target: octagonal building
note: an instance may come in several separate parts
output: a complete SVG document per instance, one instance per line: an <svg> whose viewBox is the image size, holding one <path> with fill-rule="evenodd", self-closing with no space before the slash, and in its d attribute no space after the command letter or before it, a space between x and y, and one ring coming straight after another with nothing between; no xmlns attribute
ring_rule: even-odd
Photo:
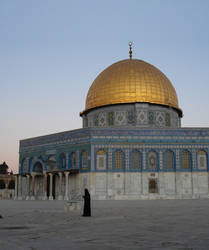
<svg viewBox="0 0 209 250"><path fill-rule="evenodd" d="M17 182L16 199L71 200L80 200L85 187L89 189L92 199L98 200L135 199L160 199L209 198L208 158L209 148L209 128L181 128L182 111L179 106L177 95L173 85L161 71L152 65L144 61L132 58L130 53L130 58L114 63L98 75L90 87L87 95L85 108L80 114L83 120L83 128L49 135L26 139L20 141L19 174Z"/></svg>

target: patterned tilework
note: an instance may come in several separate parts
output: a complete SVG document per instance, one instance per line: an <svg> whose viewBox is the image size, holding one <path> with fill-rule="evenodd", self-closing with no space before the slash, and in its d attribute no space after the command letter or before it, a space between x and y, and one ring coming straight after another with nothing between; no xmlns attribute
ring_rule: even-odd
<svg viewBox="0 0 209 250"><path fill-rule="evenodd" d="M126 165L125 167L128 171L129 169L129 150L127 149L126 148L125 153Z"/></svg>
<svg viewBox="0 0 209 250"><path fill-rule="evenodd" d="M163 154L161 150L160 149L159 156L159 166L162 171L163 168Z"/></svg>
<svg viewBox="0 0 209 250"><path fill-rule="evenodd" d="M172 150L175 154L175 163L177 171L181 171L181 154L183 150L187 150L191 153L192 165L193 170L198 171L203 171L208 169L208 164L206 169L198 169L197 154L199 150L205 150L208 157L209 149L209 128L190 128L168 129L144 129L136 128L132 129L120 128L86 128L49 135L28 139L20 141L20 168L22 172L32 171L32 167L36 161L42 161L53 160L57 165L53 167L53 171L59 164L59 155L64 152L66 156L66 168L69 168L69 153L73 151L76 152L76 167L80 166L80 152L88 147L88 155L90 158L88 165L92 167L91 171L95 171L94 167L95 163L93 161L95 155L91 151L92 146L96 147L97 149L102 148L107 150L108 154L108 169L111 170L113 166L112 152L117 148L121 149L124 152L126 161L125 163L127 171L130 167L129 155L132 149L140 150L142 154L142 162L144 171L147 167L147 155L149 150L154 150L158 153L160 170L161 170L163 163L163 152L168 149ZM47 163L45 167L49 171ZM50 158L54 156L54 160Z"/></svg>
<svg viewBox="0 0 209 250"><path fill-rule="evenodd" d="M106 113L105 112L101 112L100 114L99 112L98 119L98 125L99 127L103 127L107 126L107 120Z"/></svg>
<svg viewBox="0 0 209 250"><path fill-rule="evenodd" d="M147 169L146 168L146 152L147 151L143 150L143 170Z"/></svg>
<svg viewBox="0 0 209 250"><path fill-rule="evenodd" d="M162 140L168 143L169 141L174 142L179 142L176 140L180 140L180 142L192 142L196 143L209 142L209 129L205 128L200 129L196 128L190 128L168 129L143 129L137 128L133 129L113 128L88 128L86 129L82 129L69 131L55 134L38 137L28 139L20 141L20 150L26 148L40 146L56 145L68 143L83 143L91 140L98 139L109 139L129 140L134 142L134 140L145 140L152 142L156 140Z"/></svg>
<svg viewBox="0 0 209 250"><path fill-rule="evenodd" d="M136 120L137 124L148 124L148 121L147 112L143 111L137 111L136 114Z"/></svg>
<svg viewBox="0 0 209 250"><path fill-rule="evenodd" d="M92 110L85 115L83 115L83 124L86 125L85 120L87 116L89 120L94 120L94 123L89 122L87 127L127 127L131 128L136 127L164 128L168 127L177 128L180 126L180 118L177 111L174 109L166 107L161 105L157 105L146 103L129 103L129 104L107 105L109 106L99 107ZM104 118L100 118L100 116L105 116ZM102 122L99 121L102 119Z"/></svg>

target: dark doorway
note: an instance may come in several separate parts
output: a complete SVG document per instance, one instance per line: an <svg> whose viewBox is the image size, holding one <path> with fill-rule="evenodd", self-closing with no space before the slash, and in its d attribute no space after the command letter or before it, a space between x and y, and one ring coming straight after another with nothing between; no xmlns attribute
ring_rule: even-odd
<svg viewBox="0 0 209 250"><path fill-rule="evenodd" d="M54 200L56 195L56 189L55 191L56 187L55 189L56 185L56 175L53 175L52 189L52 195Z"/></svg>
<svg viewBox="0 0 209 250"><path fill-rule="evenodd" d="M15 189L15 182L16 181L12 180L9 182L8 189Z"/></svg>
<svg viewBox="0 0 209 250"><path fill-rule="evenodd" d="M51 176L47 175L47 197L51 196L50 195L50 177Z"/></svg>
<svg viewBox="0 0 209 250"><path fill-rule="evenodd" d="M0 180L0 189L5 189L5 182L2 180Z"/></svg>
<svg viewBox="0 0 209 250"><path fill-rule="evenodd" d="M158 193L157 180L153 179L150 179L149 182L149 193Z"/></svg>

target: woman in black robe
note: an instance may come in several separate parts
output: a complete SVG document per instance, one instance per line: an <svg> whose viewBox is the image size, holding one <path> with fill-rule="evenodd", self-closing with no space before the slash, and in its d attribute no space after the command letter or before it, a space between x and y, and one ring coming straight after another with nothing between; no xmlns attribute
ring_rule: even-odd
<svg viewBox="0 0 209 250"><path fill-rule="evenodd" d="M86 190L85 188L85 195L83 196L84 200L84 205L83 216L91 216L91 203L90 205L91 201L90 195L87 188Z"/></svg>

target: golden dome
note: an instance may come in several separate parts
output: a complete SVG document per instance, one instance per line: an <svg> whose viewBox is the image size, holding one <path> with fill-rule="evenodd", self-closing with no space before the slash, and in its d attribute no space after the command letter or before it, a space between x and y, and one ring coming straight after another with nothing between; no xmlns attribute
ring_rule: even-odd
<svg viewBox="0 0 209 250"><path fill-rule="evenodd" d="M141 60L135 59L127 59L115 63L108 67L103 72L99 74L92 84L88 92L86 100L86 107L84 112L97 107L115 104L134 103L139 102L164 105L177 109L181 117L182 116L182 112L179 107L176 92L170 81L168 79L162 72L152 65L145 62Z"/></svg>

